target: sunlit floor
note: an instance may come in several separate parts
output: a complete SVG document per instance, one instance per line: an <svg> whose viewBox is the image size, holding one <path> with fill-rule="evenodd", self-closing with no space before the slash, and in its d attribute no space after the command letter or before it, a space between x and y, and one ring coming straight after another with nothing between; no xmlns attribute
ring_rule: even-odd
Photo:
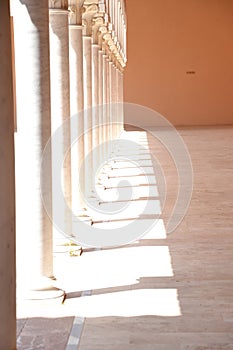
<svg viewBox="0 0 233 350"><path fill-rule="evenodd" d="M189 210L179 227L173 233L167 234L166 225L177 197L178 185L176 168L168 153L154 137L138 131L128 131L127 136L150 150L162 166L166 182L166 193L164 194L150 158L150 153L144 151L139 147L135 153L133 149L126 151L129 157L140 164L142 173L131 163L124 161L116 163L113 168L104 193L100 189L102 216L96 215L94 226L111 231L114 228L122 227L138 220L142 228L149 227L145 235L129 245L99 250L85 248L81 257L69 257L68 248L60 245L62 241L57 239L54 253L56 284L67 292L67 299L63 305L55 302L39 303L26 303L18 305L18 350L35 349L78 350L129 350L233 350L233 172L233 127L218 128L186 128L179 130L188 147L192 159L194 174L194 182L193 195ZM122 186L120 193L116 189L118 179L129 181L133 191L128 192L126 184ZM115 217L111 221L106 211L114 211ZM151 202L140 217L140 209L144 208L145 202ZM106 204L107 199L114 203ZM130 193L131 202L127 202ZM121 211L123 204L126 210Z"/></svg>

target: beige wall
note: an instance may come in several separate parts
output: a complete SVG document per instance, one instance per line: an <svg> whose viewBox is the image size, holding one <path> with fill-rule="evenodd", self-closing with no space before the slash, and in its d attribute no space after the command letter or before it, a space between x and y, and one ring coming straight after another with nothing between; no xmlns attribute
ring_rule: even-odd
<svg viewBox="0 0 233 350"><path fill-rule="evenodd" d="M125 100L152 108L162 114L171 122L176 125L233 124L233 0L126 0L128 24L128 64L125 74ZM191 71L196 74L186 74Z"/></svg>

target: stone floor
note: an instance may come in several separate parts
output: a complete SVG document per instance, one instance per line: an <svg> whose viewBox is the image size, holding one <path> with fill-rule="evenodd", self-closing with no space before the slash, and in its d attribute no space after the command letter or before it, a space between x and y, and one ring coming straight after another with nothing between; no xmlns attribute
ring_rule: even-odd
<svg viewBox="0 0 233 350"><path fill-rule="evenodd" d="M67 292L67 298L63 304L57 301L47 302L18 303L18 350L50 349L63 350L131 350L233 350L233 127L179 128L191 156L194 176L192 199L186 215L174 232L168 233L166 227L174 206L180 186L175 163L165 148L153 135L153 130L145 136L144 132L128 131L128 136L139 144L136 154L130 150L132 156L140 165L144 175L137 173L138 167L132 167L126 176L126 164L116 164L117 169L113 169L107 187L103 201L114 196L115 176L132 179L133 189L132 199L125 214L118 212L114 221L97 222L93 225L109 230L140 221L143 227L150 227L145 236L128 245L99 250L95 249L85 249L81 257L69 257L69 247L62 245L63 239L56 239L54 255L56 284ZM144 205L146 197L155 209L154 216L149 206L140 218L138 208ZM121 193L121 202L127 201L126 187ZM154 227L150 225L161 210L162 214ZM151 161L157 181L151 180ZM152 155L152 160L147 157L147 142ZM176 213L178 218L182 211L181 207ZM190 177L190 171L185 176ZM143 177L148 180L145 184Z"/></svg>

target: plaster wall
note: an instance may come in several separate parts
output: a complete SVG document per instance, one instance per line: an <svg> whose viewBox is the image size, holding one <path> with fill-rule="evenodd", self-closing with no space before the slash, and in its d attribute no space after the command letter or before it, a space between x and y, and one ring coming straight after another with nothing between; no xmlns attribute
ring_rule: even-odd
<svg viewBox="0 0 233 350"><path fill-rule="evenodd" d="M204 125L233 124L233 0L148 0L144 2L140 0L126 0L128 35L128 63L125 73L125 101L139 104L149 107L165 116L173 125ZM153 120L145 120L144 124L153 125Z"/></svg>

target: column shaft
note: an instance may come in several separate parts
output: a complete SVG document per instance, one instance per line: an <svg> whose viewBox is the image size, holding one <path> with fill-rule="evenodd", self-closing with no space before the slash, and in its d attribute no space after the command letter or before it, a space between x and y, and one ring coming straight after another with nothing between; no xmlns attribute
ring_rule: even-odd
<svg viewBox="0 0 233 350"><path fill-rule="evenodd" d="M121 110L121 131L125 130L124 129L124 75L121 71L120 73L120 94Z"/></svg>
<svg viewBox="0 0 233 350"><path fill-rule="evenodd" d="M92 137L92 48L91 37L87 36L83 36L83 71L84 77L83 75L84 97L84 141L85 163L84 161L85 167L85 195L89 197L93 188L93 172Z"/></svg>
<svg viewBox="0 0 233 350"><path fill-rule="evenodd" d="M12 350L16 349L16 295L15 256L15 185L14 162L14 118L12 80L11 49L10 12L9 11L9 1L4 0L0 2L0 52L4 54L1 55L0 74L1 78L0 85L0 108L1 112L0 125L0 144L1 156L0 179L0 202L1 206L0 217L0 245L1 249L0 258L0 284L1 288L0 309L0 318L1 322L0 333L0 349L7 349Z"/></svg>
<svg viewBox="0 0 233 350"><path fill-rule="evenodd" d="M117 85L116 72L116 68L114 64L112 66L112 91L113 115L113 127L112 125L113 133L113 139L115 139L118 137L117 124L117 104L116 106L117 100Z"/></svg>
<svg viewBox="0 0 233 350"><path fill-rule="evenodd" d="M111 151L111 125L110 106L111 86L111 82L110 69L109 63L110 61L108 57L106 59L106 91L106 131L107 149L107 159L110 155Z"/></svg>
<svg viewBox="0 0 233 350"><path fill-rule="evenodd" d="M71 151L72 171L72 208L75 215L80 215L85 206L83 199L83 194L85 189L84 184L84 166L82 166L84 159L84 117L83 110L84 106L83 83L83 52L82 25L69 25L69 42L70 64L70 97L71 123L71 140L78 140L73 146Z"/></svg>
<svg viewBox="0 0 233 350"><path fill-rule="evenodd" d="M100 130L99 125L99 46L96 44L92 44L92 108L92 132L93 140L92 144L93 152L93 165L94 177L96 174L96 172L99 166L100 155L99 140L99 134Z"/></svg>
<svg viewBox="0 0 233 350"><path fill-rule="evenodd" d="M69 74L69 45L68 22L68 11L59 9L49 9L50 35L50 63L51 85L51 106L52 128L52 132L55 132L60 127L62 131L61 136L61 141L58 149L52 145L52 159L54 164L59 152L64 158L64 165L62 170L62 182L64 195L68 205L71 207L71 174L70 139L70 125L69 121L70 115L70 97ZM55 222L56 220L56 215L64 215L63 220L64 226L58 228L69 235L72 233L71 220L70 212L66 206L61 210L62 203L58 203L58 199L56 197L58 190L53 186L53 214ZM57 176L54 170L53 175L53 179ZM55 179L52 183L56 184Z"/></svg>
<svg viewBox="0 0 233 350"><path fill-rule="evenodd" d="M113 137L114 137L113 130L113 117L114 113L113 102L114 104L113 94L114 90L113 85L114 80L113 73L113 62L109 60L109 138L111 141L111 145L112 147ZM112 150L111 148L110 152Z"/></svg>
<svg viewBox="0 0 233 350"><path fill-rule="evenodd" d="M121 133L122 129L121 111L121 105L120 88L120 72L118 68L116 70L116 81L117 79L116 86L116 92L117 98L116 96L117 108L117 131L118 135L117 136L119 137Z"/></svg>
<svg viewBox="0 0 233 350"><path fill-rule="evenodd" d="M116 112L116 123L117 121L116 128L116 137L119 138L120 134L120 121L119 104L119 81L118 70L116 66L115 68L115 94Z"/></svg>
<svg viewBox="0 0 233 350"><path fill-rule="evenodd" d="M24 276L23 283L36 284L43 277L51 277L53 273L52 240L52 226L42 203L41 192L46 191L47 196L51 198L51 167L41 174L41 161L43 150L51 135L50 92L49 36L48 13L48 0L23 0L14 0L15 53L16 77L17 112L16 157L16 187L17 239L18 277Z"/></svg>
<svg viewBox="0 0 233 350"><path fill-rule="evenodd" d="M102 164L104 161L104 145L103 147L104 139L104 134L103 115L103 82L104 78L103 65L103 52L101 49L99 52L99 88L98 86L99 94L99 116L100 134L99 132L100 137L99 142L101 146L100 147L101 151L100 156L100 163Z"/></svg>
<svg viewBox="0 0 233 350"><path fill-rule="evenodd" d="M104 160L107 160L108 154L108 149L107 145L108 139L108 124L107 126L108 120L108 66L107 55L103 55L103 132L104 152Z"/></svg>

